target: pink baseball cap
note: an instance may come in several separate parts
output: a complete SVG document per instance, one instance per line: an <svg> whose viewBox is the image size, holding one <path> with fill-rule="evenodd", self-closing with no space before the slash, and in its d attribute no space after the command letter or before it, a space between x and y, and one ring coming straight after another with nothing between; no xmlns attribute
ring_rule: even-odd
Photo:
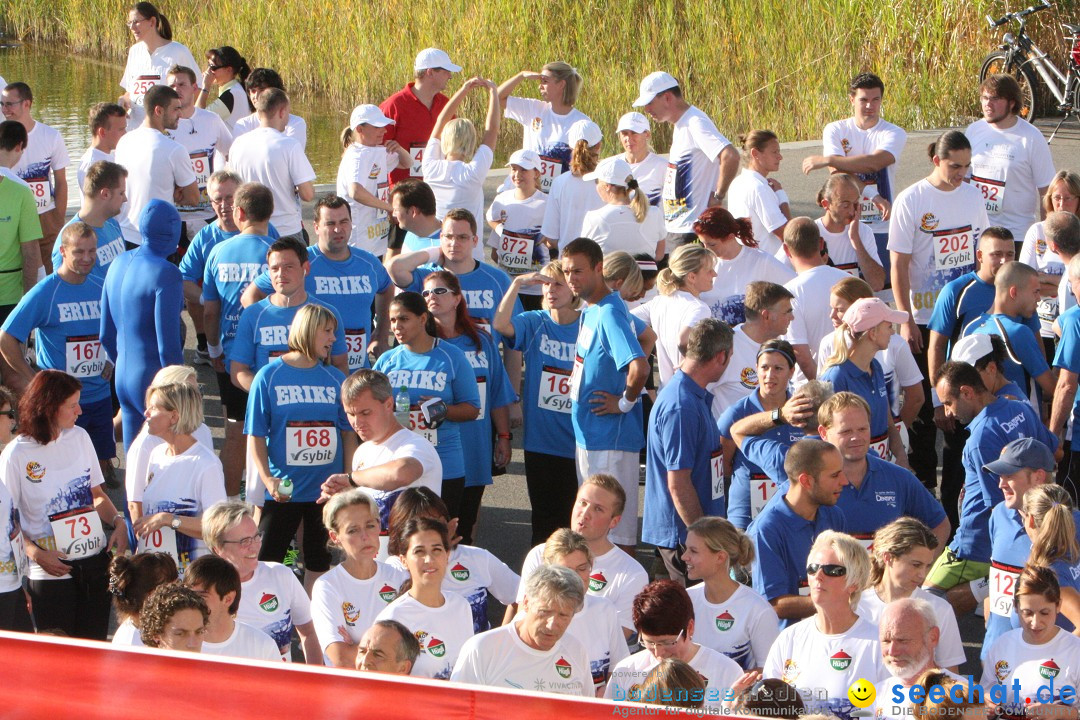
<svg viewBox="0 0 1080 720"><path fill-rule="evenodd" d="M863 298L854 302L843 315L843 322L854 332L862 332L877 326L882 322L901 323L907 322L909 316L907 312L891 309L882 299L875 298Z"/></svg>

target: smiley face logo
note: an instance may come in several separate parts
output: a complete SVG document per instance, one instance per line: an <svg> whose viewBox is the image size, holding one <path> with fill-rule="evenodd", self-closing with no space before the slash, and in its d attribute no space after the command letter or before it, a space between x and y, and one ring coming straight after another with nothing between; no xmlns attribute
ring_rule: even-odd
<svg viewBox="0 0 1080 720"><path fill-rule="evenodd" d="M874 703L876 696L876 691L874 685L865 679L859 679L849 687L848 694L848 698L855 707L862 708L866 708Z"/></svg>

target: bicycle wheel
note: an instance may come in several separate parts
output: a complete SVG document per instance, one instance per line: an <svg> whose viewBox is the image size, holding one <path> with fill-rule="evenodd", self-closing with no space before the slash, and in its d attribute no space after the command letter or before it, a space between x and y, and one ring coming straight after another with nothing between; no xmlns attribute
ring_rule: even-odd
<svg viewBox="0 0 1080 720"><path fill-rule="evenodd" d="M1002 73L1013 76L1020 85L1022 104L1018 115L1029 122L1033 122L1044 113L1043 102L1039 92L1039 86L1033 71L1028 66L1021 66L1014 62L1007 66L1008 61L1005 51L999 50L988 55L983 61L979 76L980 84L990 75Z"/></svg>

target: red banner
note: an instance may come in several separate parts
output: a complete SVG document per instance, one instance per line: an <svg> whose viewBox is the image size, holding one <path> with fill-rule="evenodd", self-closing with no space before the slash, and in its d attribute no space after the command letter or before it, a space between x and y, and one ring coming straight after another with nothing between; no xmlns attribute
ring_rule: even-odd
<svg viewBox="0 0 1080 720"><path fill-rule="evenodd" d="M347 718L409 720L459 720L505 718L524 720L581 719L643 716L658 717L687 717L658 707L501 689L325 668L239 660L138 648L118 648L106 643L0 632L0 658L4 658L3 692L0 714L4 719L95 718L166 718L193 717L199 720L256 718L262 720L274 718Z"/></svg>

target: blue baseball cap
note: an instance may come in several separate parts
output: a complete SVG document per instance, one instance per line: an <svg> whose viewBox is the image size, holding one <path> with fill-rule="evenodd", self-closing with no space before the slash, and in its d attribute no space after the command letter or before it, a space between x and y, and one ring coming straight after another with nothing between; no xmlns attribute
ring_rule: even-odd
<svg viewBox="0 0 1080 720"><path fill-rule="evenodd" d="M1042 469L1048 472L1054 469L1055 463L1052 451L1041 441L1031 438L1022 438L1010 442L1002 450L999 459L983 466L984 470L1000 476L1013 474L1022 469Z"/></svg>

